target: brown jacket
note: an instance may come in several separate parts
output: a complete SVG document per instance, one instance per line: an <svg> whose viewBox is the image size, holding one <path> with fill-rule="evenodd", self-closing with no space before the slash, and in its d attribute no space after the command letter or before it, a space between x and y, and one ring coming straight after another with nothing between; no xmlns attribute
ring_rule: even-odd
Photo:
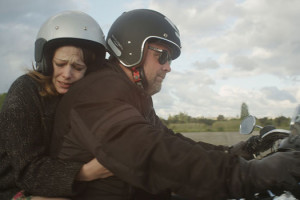
<svg viewBox="0 0 300 200"><path fill-rule="evenodd" d="M220 147L203 143L197 143L180 135L175 133L164 126L154 111L151 98L127 78L124 72L117 66L110 64L105 69L87 76L75 85L63 98L58 108L54 130L55 135L53 149L53 154L63 159L82 161L87 161L95 157L106 167L116 175L110 179L120 179L114 190L113 181L109 183L109 179L105 180L99 180L100 191L105 181L110 185L105 193L109 196L115 194L115 199L134 199L135 190L131 190L133 186L153 194L167 194L171 191L193 198L206 199L225 199L235 192L229 189L232 185L231 172L238 164L238 158L223 151L214 151ZM86 186L95 192L95 184ZM238 186L234 187L239 190L239 180L234 180Z"/></svg>

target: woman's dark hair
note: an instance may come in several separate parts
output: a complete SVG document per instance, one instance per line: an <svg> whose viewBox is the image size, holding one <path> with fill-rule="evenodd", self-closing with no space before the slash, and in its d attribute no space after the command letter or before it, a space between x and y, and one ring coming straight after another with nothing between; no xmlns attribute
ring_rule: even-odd
<svg viewBox="0 0 300 200"><path fill-rule="evenodd" d="M62 45L58 46L51 46L51 48L47 48L44 55L46 63L43 64L46 64L51 70L50 75L45 75L36 69L38 69L38 66L33 66L33 70L28 71L28 75L35 79L41 86L40 95L43 96L53 96L58 95L58 93L55 88L52 81L53 71L53 67L52 62L54 55L55 51L60 47L64 46L66 45ZM84 64L85 63L87 67L85 74L86 75L97 70L98 69L103 65L105 52L100 52L92 48L91 48L84 46L79 46L70 44L70 46L74 46L81 49L83 53Z"/></svg>

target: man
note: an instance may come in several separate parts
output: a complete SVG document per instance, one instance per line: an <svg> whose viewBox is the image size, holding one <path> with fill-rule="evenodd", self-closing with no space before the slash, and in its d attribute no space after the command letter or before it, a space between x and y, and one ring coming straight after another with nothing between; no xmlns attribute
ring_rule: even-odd
<svg viewBox="0 0 300 200"><path fill-rule="evenodd" d="M300 190L296 179L300 177L300 153L278 153L263 160L247 161L237 156L227 152L224 148L200 142L198 143L173 132L163 125L153 110L151 95L160 91L162 82L167 73L171 71L170 65L172 60L176 59L180 54L181 47L178 29L170 20L160 13L150 10L138 9L124 13L114 22L109 31L106 41L112 57L104 69L88 76L73 87L64 97L58 107L55 126L54 153L62 159L74 160L86 162L95 157L116 176L90 183L80 198L95 198L102 195L103 199L169 199L171 191L195 199L222 199L250 196L257 192L272 188L292 190Z"/></svg>

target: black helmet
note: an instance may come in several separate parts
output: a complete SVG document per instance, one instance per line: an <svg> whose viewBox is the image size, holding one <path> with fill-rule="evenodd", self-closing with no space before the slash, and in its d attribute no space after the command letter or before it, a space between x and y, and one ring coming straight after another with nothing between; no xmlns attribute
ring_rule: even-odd
<svg viewBox="0 0 300 200"><path fill-rule="evenodd" d="M106 41L107 47L110 52L118 59L120 63L127 67L132 67L138 65L142 61L144 46L147 40L152 39L156 39L161 40L167 44L171 49L171 55L173 60L179 56L181 52L180 48L181 48L180 36L179 31L175 25L165 16L158 12L152 10L144 9L137 9L128 12L124 12L112 25L108 33Z"/></svg>
<svg viewBox="0 0 300 200"><path fill-rule="evenodd" d="M37 67L37 70L45 75L50 75L53 69L49 66L49 62L46 55L49 49L53 49L52 50L60 46L67 45L75 45L81 47L86 47L94 50L99 52L104 57L106 51L105 44L105 40L103 32L101 28L97 22L93 18L86 14L82 12L76 11L64 11L48 19L41 27L37 35L35 43L35 59Z"/></svg>

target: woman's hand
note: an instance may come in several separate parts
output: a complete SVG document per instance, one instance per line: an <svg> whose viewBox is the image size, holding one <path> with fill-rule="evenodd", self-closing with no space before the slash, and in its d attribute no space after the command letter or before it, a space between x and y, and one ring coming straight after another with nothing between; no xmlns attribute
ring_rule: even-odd
<svg viewBox="0 0 300 200"><path fill-rule="evenodd" d="M97 179L106 178L113 175L111 172L98 162L96 158L94 158L89 162L85 164L84 164L76 178L76 180L81 181L91 181Z"/></svg>

